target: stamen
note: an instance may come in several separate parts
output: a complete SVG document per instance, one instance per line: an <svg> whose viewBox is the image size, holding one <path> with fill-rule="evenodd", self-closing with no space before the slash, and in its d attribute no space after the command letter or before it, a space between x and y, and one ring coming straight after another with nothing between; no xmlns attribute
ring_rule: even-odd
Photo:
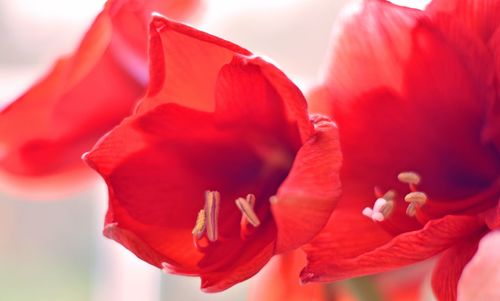
<svg viewBox="0 0 500 301"><path fill-rule="evenodd" d="M410 203L407 208L406 213L409 217L414 217L416 215L416 211L417 207L416 203Z"/></svg>
<svg viewBox="0 0 500 301"><path fill-rule="evenodd" d="M422 192L416 191L417 192L412 192L407 194L404 199L405 199L406 202L413 203L420 206L424 204L427 200L427 196L426 194Z"/></svg>
<svg viewBox="0 0 500 301"><path fill-rule="evenodd" d="M195 226L192 231L193 236L200 240L204 233L206 228L206 224L205 211L204 209L201 209L198 214L197 217Z"/></svg>
<svg viewBox="0 0 500 301"><path fill-rule="evenodd" d="M408 172L403 172L399 173L397 177L400 182L405 183L412 185L417 185L420 183L421 179L421 178L417 173L410 171L406 171Z"/></svg>
<svg viewBox="0 0 500 301"><path fill-rule="evenodd" d="M260 225L260 221L258 217L253 209L255 204L255 196L252 194L248 194L245 200L244 198L239 198L235 200L236 205L240 210L242 212L243 216L252 226L257 227Z"/></svg>
<svg viewBox="0 0 500 301"><path fill-rule="evenodd" d="M218 236L218 218L220 203L220 196L219 192L215 191L207 191L205 194L206 201L204 210L205 212L206 234L209 241L213 242L217 240Z"/></svg>
<svg viewBox="0 0 500 301"><path fill-rule="evenodd" d="M378 198L375 202L373 208L371 208L367 207L363 209L362 214L376 222L380 222L384 221L387 216L391 213L394 207L394 201L385 199L386 198Z"/></svg>
<svg viewBox="0 0 500 301"><path fill-rule="evenodd" d="M391 189L392 190L388 190L382 197L382 198L387 200L390 201L394 200L395 196L396 196L396 192L395 191Z"/></svg>

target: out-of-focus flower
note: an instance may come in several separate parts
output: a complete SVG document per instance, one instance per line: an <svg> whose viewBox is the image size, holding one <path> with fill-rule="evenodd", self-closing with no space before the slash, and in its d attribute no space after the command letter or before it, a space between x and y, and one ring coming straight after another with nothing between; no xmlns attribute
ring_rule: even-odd
<svg viewBox="0 0 500 301"><path fill-rule="evenodd" d="M310 300L311 301L322 301L331 300L334 292L330 292L325 284L315 283L310 283L304 285L300 284L299 278L300 270L306 265L306 257L304 252L300 250L295 250L274 257L252 280L251 286L249 292L249 301L279 301L283 300L294 301ZM337 300L337 294L334 300Z"/></svg>
<svg viewBox="0 0 500 301"><path fill-rule="evenodd" d="M122 244L144 260L168 272L201 276L204 291L220 291L252 276L275 254L296 248L308 241L325 225L340 193L338 175L341 159L335 124L321 116L308 117L305 99L299 89L276 67L237 45L158 16L152 21L150 35L150 85L145 98L139 102L135 114L125 120L98 143L85 157L88 164L102 175L109 188L109 207L104 234Z"/></svg>
<svg viewBox="0 0 500 301"><path fill-rule="evenodd" d="M481 239L478 250L474 256L465 267L459 282L458 291L458 301L479 300L500 300L500 270L497 263L500 262L500 230L492 231Z"/></svg>
<svg viewBox="0 0 500 301"><path fill-rule="evenodd" d="M441 254L433 275L433 289L439 300L455 300L458 281L464 266L475 253L478 242L483 235L500 224L497 206L500 195L500 158L499 154L500 130L498 82L499 75L500 33L498 29L500 1L446 1L448 10L437 11L434 2L426 12L400 7L385 1L367 0L337 27L328 68L325 74L324 87L315 91L313 104L316 109L331 114L338 124L344 162L341 172L343 195L327 226L307 248L309 264L301 274L303 281L331 281L389 270ZM460 9L450 9L454 4Z"/></svg>
<svg viewBox="0 0 500 301"><path fill-rule="evenodd" d="M338 283L312 283L302 284L298 281L300 272L307 262L305 253L301 250L295 250L275 257L252 279L248 301L279 301L283 300L296 301L308 300L312 301L335 300L344 301L365 300L363 296L370 296L368 300L400 301L398 300L415 301L421 300L421 288L426 272L426 266L420 266L404 270L381 274L367 279Z"/></svg>
<svg viewBox="0 0 500 301"><path fill-rule="evenodd" d="M143 95L148 80L147 65L147 27L153 11L157 11L173 17L183 19L189 16L197 6L197 0L110 0L95 20L74 53L57 61L52 70L20 97L0 112L0 168L13 176L24 177L46 177L84 170L80 157L87 150L105 133L131 113L136 100Z"/></svg>

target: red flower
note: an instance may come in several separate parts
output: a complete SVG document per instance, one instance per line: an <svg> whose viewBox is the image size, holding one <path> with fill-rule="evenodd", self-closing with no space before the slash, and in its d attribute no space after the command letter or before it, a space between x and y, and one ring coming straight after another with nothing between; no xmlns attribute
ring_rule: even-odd
<svg viewBox="0 0 500 301"><path fill-rule="evenodd" d="M109 206L104 234L122 244L144 260L169 272L201 276L204 291L220 291L255 274L274 254L295 248L310 240L327 221L339 194L338 169L341 162L335 124L322 117L308 118L305 100L299 89L276 67L236 45L180 24L156 16L151 25L150 39L151 81L146 97L140 102L134 115L126 119L99 142L85 158L88 164L101 174L109 186Z"/></svg>
<svg viewBox="0 0 500 301"><path fill-rule="evenodd" d="M143 94L147 80L146 50L147 42L147 25L152 11L158 11L174 17L184 18L192 11L198 1L174 0L110 0L95 20L76 51L72 54L59 60L47 75L0 113L0 167L12 175L33 177L48 176L76 170L84 170L80 158L82 153L90 148L99 138L130 113L137 99Z"/></svg>
<svg viewBox="0 0 500 301"><path fill-rule="evenodd" d="M300 271L306 263L306 257L304 252L300 250L296 250L274 257L253 279L249 291L248 301L280 301L284 300L291 301L296 301L311 300L316 301L339 300L339 294L331 289L329 291L326 285L318 283L309 283L305 285L301 285L298 278Z"/></svg>
<svg viewBox="0 0 500 301"><path fill-rule="evenodd" d="M410 268L382 274L366 279L362 279L341 283L314 283L300 284L298 277L301 271L307 262L306 255L302 250L298 249L272 258L270 262L253 278L250 285L248 301L299 301L308 300L319 301L336 300L341 301L372 300L413 301L422 300L421 287L428 270L426 265L420 265Z"/></svg>
<svg viewBox="0 0 500 301"><path fill-rule="evenodd" d="M448 12L437 10L434 2L426 12L395 6L385 1L365 0L360 10L345 19L335 38L324 83L325 87L315 94L315 107L331 114L338 124L344 160L341 176L343 195L327 226L307 248L309 264L302 273L303 281L330 281L388 270L413 263L441 253L433 278L433 289L440 300L455 300L458 278L464 266L475 252L479 241L483 235L500 224L496 208L500 197L500 115L498 111L500 62L499 1L446 1ZM406 171L416 172L399 174Z"/></svg>

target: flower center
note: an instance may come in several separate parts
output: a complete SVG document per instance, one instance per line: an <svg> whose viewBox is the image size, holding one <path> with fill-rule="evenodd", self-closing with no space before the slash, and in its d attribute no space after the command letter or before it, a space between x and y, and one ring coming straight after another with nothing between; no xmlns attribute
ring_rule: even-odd
<svg viewBox="0 0 500 301"><path fill-rule="evenodd" d="M207 245L202 245L201 242L205 236L209 243L217 241L219 237L218 228L218 222L220 206L220 193L217 191L206 191L204 208L199 211L196 220L195 225L192 231L194 246L200 250L206 249ZM246 238L253 232L251 227L255 228L259 226L261 222L254 210L256 200L255 195L249 194L244 198L240 197L235 200L236 205L242 214L240 229L241 237Z"/></svg>
<svg viewBox="0 0 500 301"><path fill-rule="evenodd" d="M417 173L410 171L405 172L401 172L397 178L401 182L409 185L410 192L405 195L404 199L408 206L406 210L406 214L411 217L414 217L419 209L427 202L427 196L424 192L418 191L417 186L421 182L421 178ZM372 208L368 207L364 208L362 212L363 215L371 219L375 222L382 222L392 213L395 205L395 198L396 192L393 190L389 190L383 195L377 187L375 189L375 195L377 198Z"/></svg>

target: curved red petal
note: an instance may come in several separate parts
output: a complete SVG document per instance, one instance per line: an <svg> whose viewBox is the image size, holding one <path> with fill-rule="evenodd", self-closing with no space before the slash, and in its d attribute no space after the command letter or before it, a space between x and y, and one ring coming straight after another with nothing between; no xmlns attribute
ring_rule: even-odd
<svg viewBox="0 0 500 301"><path fill-rule="evenodd" d="M369 0L353 4L348 15L341 17L337 23L329 52L328 63L323 70L325 83L338 100L347 101L356 98L370 90L382 86L388 87L400 92L403 85L403 78L405 70L404 62L408 61L412 51L412 37L410 33L425 16L419 11L394 5L387 1Z"/></svg>
<svg viewBox="0 0 500 301"><path fill-rule="evenodd" d="M432 15L443 14L450 14L454 19L458 20L470 30L487 42L493 33L500 25L500 2L496 0L485 0L481 1L469 0L434 0L426 7L426 12Z"/></svg>
<svg viewBox="0 0 500 301"><path fill-rule="evenodd" d="M498 251L500 247L500 231L492 231L481 239L478 249L472 258L465 267L458 283L458 289L457 296L459 301L474 300L495 300L500 299L500 292L498 289L500 281L500 273L497 265L492 263L498 263L500 260Z"/></svg>
<svg viewBox="0 0 500 301"><path fill-rule="evenodd" d="M351 232L351 238L346 241L340 241L327 233L320 234L305 249L308 256L308 264L301 274L303 282L316 281L332 281L385 271L414 263L426 259L439 253L467 237L475 233L484 226L477 217L469 216L449 216L435 220L431 220L421 230L400 234L385 244L372 250L368 250L361 253L357 250L361 248L358 243L367 245L370 233Z"/></svg>
<svg viewBox="0 0 500 301"><path fill-rule="evenodd" d="M171 21L159 16L155 16L150 26L150 46L149 50L150 62L150 83L146 98L141 101L136 109L139 113L144 112L162 103L173 102L205 111L213 111L215 106L215 84L221 67L225 64L230 62L235 54L252 55L249 51L227 41L197 30L191 27Z"/></svg>
<svg viewBox="0 0 500 301"><path fill-rule="evenodd" d="M62 173L69 175L74 173L74 169L82 169L81 154L88 149L105 133L131 112L136 100L143 93L147 79L146 60L147 23L153 9L166 13L170 6L175 10L174 15L187 15L197 1L142 1L110 0L93 23L77 49L69 56L58 61L50 72L23 95L0 113L0 147L2 151L0 158L0 164L3 169L16 176L39 177L51 178L55 175Z"/></svg>
<svg viewBox="0 0 500 301"><path fill-rule="evenodd" d="M123 70L107 47L111 38L112 30L108 13L102 13L97 19L74 55L59 61L51 72L31 89L9 106L3 110L0 116L0 142L6 152L1 159L2 167L13 174L36 176L50 175L77 166L81 167L80 156L87 149L104 133L129 113L132 104L141 92L141 86Z"/></svg>
<svg viewBox="0 0 500 301"><path fill-rule="evenodd" d="M463 269L476 252L479 240L483 234L476 232L476 234L464 240L459 242L441 254L439 260L434 269L432 277L432 288L438 300L445 301L453 301L457 300L457 285Z"/></svg>
<svg viewBox="0 0 500 301"><path fill-rule="evenodd" d="M299 277L300 270L306 265L306 255L300 250L296 250L291 252L279 255L273 258L256 277L252 279L250 286L249 295L247 300L252 301L280 301L284 300L293 301L311 300L320 301L327 301L326 289L323 285L314 283L303 285L299 282Z"/></svg>
<svg viewBox="0 0 500 301"><path fill-rule="evenodd" d="M490 141L496 146L497 152L500 152L500 28L498 28L490 40L488 45L491 52L493 54L494 62L495 63L491 65L494 67L496 82L496 98L492 100L489 106L489 110L487 118L487 122L483 134L483 139L486 141Z"/></svg>
<svg viewBox="0 0 500 301"><path fill-rule="evenodd" d="M311 240L326 224L341 194L339 172L342 159L338 138L338 133L336 125L326 118L317 116L315 122L316 134L306 141L297 154L293 165L288 176L279 189L271 207L277 226L277 253L294 249Z"/></svg>

